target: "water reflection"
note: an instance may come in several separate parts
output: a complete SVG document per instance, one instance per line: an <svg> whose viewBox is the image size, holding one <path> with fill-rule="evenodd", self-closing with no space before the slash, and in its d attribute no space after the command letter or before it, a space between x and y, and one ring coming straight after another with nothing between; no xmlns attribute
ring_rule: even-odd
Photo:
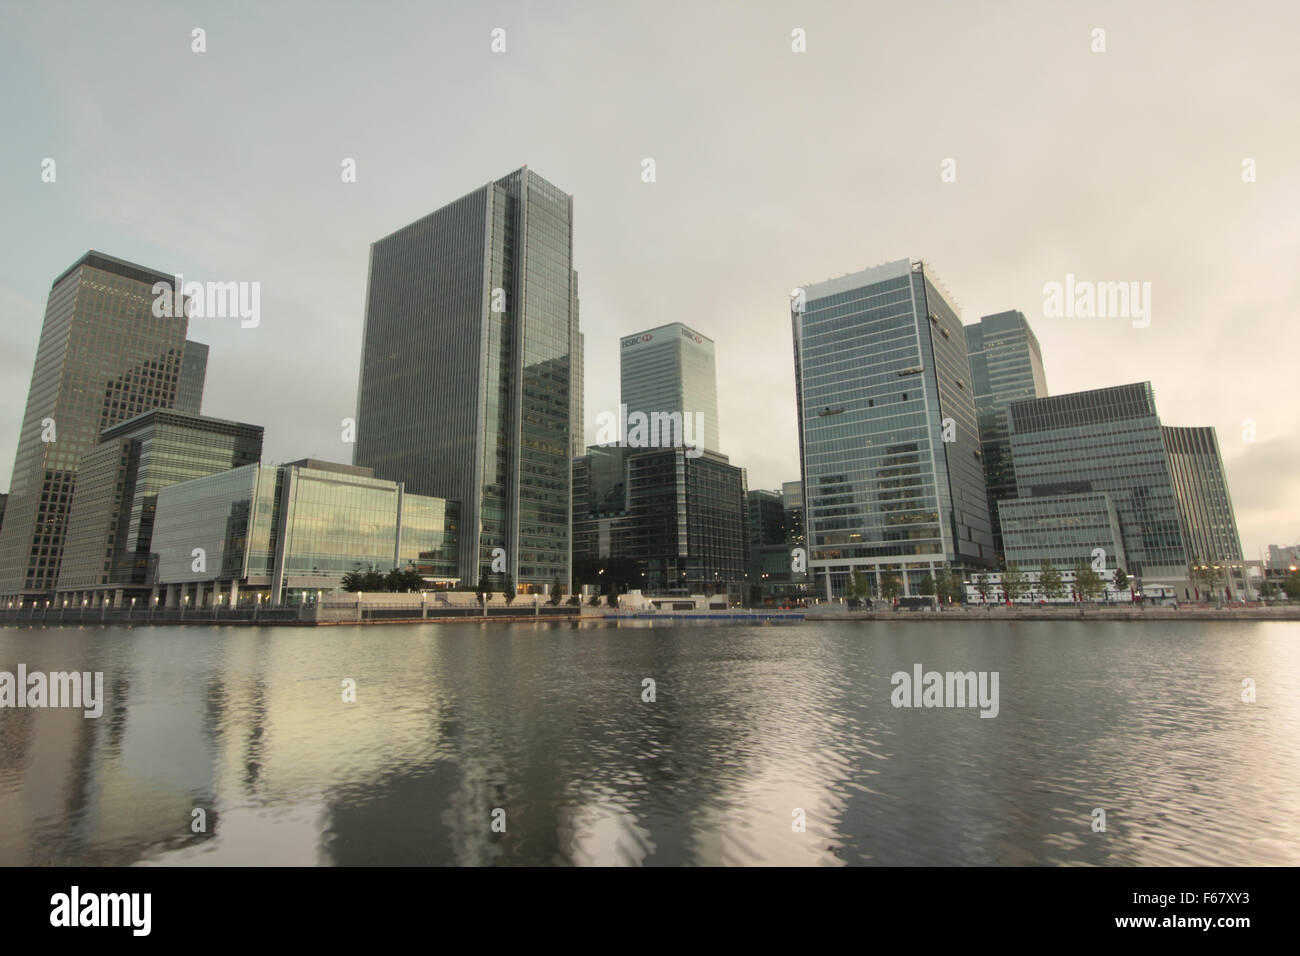
<svg viewBox="0 0 1300 956"><path fill-rule="evenodd" d="M103 670L109 699L102 719L85 721L78 711L0 710L0 863L583 865L754 864L1299 864L1300 767L1293 743L1300 731L1300 624L1085 623L1066 621L940 625L873 622L703 628L480 624L303 629L191 628L0 630L0 669ZM889 675L918 663L927 669L1000 672L1000 714L990 721L971 709L894 709ZM1258 681L1258 701L1240 701L1244 677ZM1107 832L1092 833L1092 809L1106 809ZM355 680L356 703L343 702L343 680ZM655 680L655 701L641 699L646 677ZM791 827L801 810L807 832Z"/></svg>

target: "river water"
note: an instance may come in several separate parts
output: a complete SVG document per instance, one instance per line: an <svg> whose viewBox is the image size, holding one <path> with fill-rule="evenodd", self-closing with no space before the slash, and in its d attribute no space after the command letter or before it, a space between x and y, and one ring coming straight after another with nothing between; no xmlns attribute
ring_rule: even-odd
<svg viewBox="0 0 1300 956"><path fill-rule="evenodd" d="M995 865L1300 864L1300 624L1288 622L844 622L783 625L446 624L310 628L0 628L0 671L101 671L104 676L104 714L87 720L80 709L0 709L0 864L803 865ZM892 674L927 671L997 674L996 717L981 717L979 706L898 707ZM1254 702L1242 701L1245 680L1254 681Z"/></svg>

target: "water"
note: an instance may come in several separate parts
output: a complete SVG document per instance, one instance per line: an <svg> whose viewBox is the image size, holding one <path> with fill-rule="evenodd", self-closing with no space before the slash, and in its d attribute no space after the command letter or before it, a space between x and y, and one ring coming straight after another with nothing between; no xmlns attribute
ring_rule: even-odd
<svg viewBox="0 0 1300 956"><path fill-rule="evenodd" d="M69 710L0 710L0 864L782 864L1297 865L1300 861L1300 623L1064 622L868 623L700 627L515 624L292 628L0 629L0 670L103 670L108 703L98 721ZM990 720L973 709L895 709L889 675L918 663L927 669L999 672L999 714ZM1257 702L1241 702L1243 677L1257 681ZM342 702L343 679L356 680L356 703ZM1092 832L1094 807L1106 810L1106 832ZM642 701L644 677L655 680L655 702ZM206 812L206 832L192 832L196 807ZM505 833L491 829L495 809L504 810ZM795 810L803 810L807 832L794 832Z"/></svg>

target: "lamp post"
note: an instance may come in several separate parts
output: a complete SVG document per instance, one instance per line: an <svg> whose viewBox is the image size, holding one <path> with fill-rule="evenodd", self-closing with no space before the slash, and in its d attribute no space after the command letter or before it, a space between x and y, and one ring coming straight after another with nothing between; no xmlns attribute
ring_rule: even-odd
<svg viewBox="0 0 1300 956"><path fill-rule="evenodd" d="M181 621L185 620L183 619L188 606L189 595L185 594L183 597L181 609L181 613L180 617Z"/></svg>
<svg viewBox="0 0 1300 956"><path fill-rule="evenodd" d="M130 600L130 607L128 613L128 622L132 619L133 615L134 607L136 603L136 598L132 597Z"/></svg>

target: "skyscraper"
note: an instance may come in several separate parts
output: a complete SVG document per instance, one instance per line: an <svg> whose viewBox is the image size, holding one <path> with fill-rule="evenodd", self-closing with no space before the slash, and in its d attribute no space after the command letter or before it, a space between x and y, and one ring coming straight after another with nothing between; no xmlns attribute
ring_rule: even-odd
<svg viewBox="0 0 1300 956"><path fill-rule="evenodd" d="M964 331L971 372L971 383L979 425L981 447L995 552L1003 554L997 506L998 501L1015 497L1016 489L1007 418L1007 407L1011 401L1046 397L1048 393L1039 344L1024 315L1018 311L1007 311L982 317L978 323L965 326Z"/></svg>
<svg viewBox="0 0 1300 956"><path fill-rule="evenodd" d="M524 167L471 193L372 244L358 401L355 464L372 468L377 478L404 482L408 492L460 501L459 576L474 583L504 553L506 572L525 588L570 580L570 472L575 408L571 391L577 319L576 273L572 270L572 198Z"/></svg>
<svg viewBox="0 0 1300 956"><path fill-rule="evenodd" d="M702 446L707 451L720 452L714 341L681 323L677 322L624 337L620 341L621 402L626 408L629 416L639 413L649 416L656 414L682 416L682 430L689 428L695 441L702 439L694 430L694 422L703 420Z"/></svg>
<svg viewBox="0 0 1300 956"><path fill-rule="evenodd" d="M81 456L76 490L69 513L63 558L57 583L58 593L78 592L78 597L99 603L108 598L114 606L120 606L124 597L147 597L152 583L149 576L151 547L157 498L161 489L188 480L228 471L261 460L263 427L165 410L152 410L104 431L97 446Z"/></svg>
<svg viewBox="0 0 1300 956"><path fill-rule="evenodd" d="M1243 554L1216 434L1214 427L1181 427L1163 426L1162 431L1178 503L1183 534L1190 561L1202 561L1220 565L1243 562Z"/></svg>
<svg viewBox="0 0 1300 956"><path fill-rule="evenodd" d="M899 579L904 593L912 594L923 576L946 564L963 569L991 565L993 551L977 424L964 338L957 309L922 262L903 259L803 288L792 305L797 408L809 569L817 591L842 594L854 569L862 572L879 588L883 574Z"/></svg>
<svg viewBox="0 0 1300 956"><path fill-rule="evenodd" d="M52 593L59 572L67 518L81 456L95 446L102 431L145 411L175 406L185 362L187 318L154 315L154 283L173 284L173 276L90 250L55 280L50 291L19 439L4 527L0 531L0 594L25 600Z"/></svg>
<svg viewBox="0 0 1300 956"><path fill-rule="evenodd" d="M1010 439L1019 499L1001 502L1006 550L1031 566L1043 560L1088 560L1090 553L1064 554L1066 539L1052 529L1085 524L1104 537L1109 521L1105 516L1111 506L1117 516L1128 571L1149 583L1185 583L1188 559L1173 477L1150 382L1145 382L1010 403L1009 410ZM1028 536L1036 535L1051 550L1039 553ZM1114 569L1118 556L1107 550L1105 568Z"/></svg>

